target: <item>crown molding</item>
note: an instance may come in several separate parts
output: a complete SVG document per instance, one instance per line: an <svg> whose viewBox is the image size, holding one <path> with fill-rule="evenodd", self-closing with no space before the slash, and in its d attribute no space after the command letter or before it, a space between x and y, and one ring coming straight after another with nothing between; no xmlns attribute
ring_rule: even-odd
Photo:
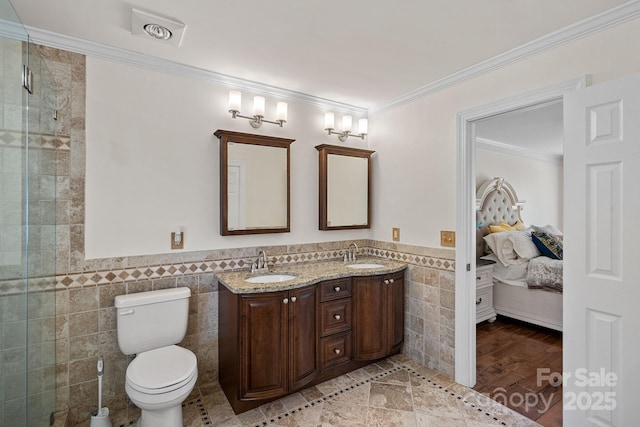
<svg viewBox="0 0 640 427"><path fill-rule="evenodd" d="M28 26L24 27L18 23L7 21L0 21L0 35L26 41L28 36L32 42L50 47L81 54L91 57L165 73L222 85L232 88L260 93L269 96L289 99L320 107L334 110L341 113L349 113L363 117L367 116L367 108L356 106L253 81L239 78L159 58L144 54L105 45Z"/></svg>
<svg viewBox="0 0 640 427"><path fill-rule="evenodd" d="M482 150L500 153L503 154L527 158L562 165L563 163L563 156L546 153L496 141L485 138L476 137L476 150Z"/></svg>
<svg viewBox="0 0 640 427"><path fill-rule="evenodd" d="M473 78L478 77L527 58L605 29L636 18L640 15L640 1L633 0L548 34L532 41L483 61L416 89L389 102L375 106L369 109L369 113L376 113L405 104Z"/></svg>
<svg viewBox="0 0 640 427"><path fill-rule="evenodd" d="M239 78L135 52L104 45L31 27L23 27L21 24L9 21L0 21L0 34L26 41L28 36L36 43L93 57L175 75L202 80L234 88L257 92L276 97L286 98L325 108L329 108L341 113L350 113L363 116L389 109L405 104L473 78L486 74L511 64L602 30L636 18L640 15L640 0L633 0L546 35L442 78L383 104L378 105L368 109L253 81Z"/></svg>

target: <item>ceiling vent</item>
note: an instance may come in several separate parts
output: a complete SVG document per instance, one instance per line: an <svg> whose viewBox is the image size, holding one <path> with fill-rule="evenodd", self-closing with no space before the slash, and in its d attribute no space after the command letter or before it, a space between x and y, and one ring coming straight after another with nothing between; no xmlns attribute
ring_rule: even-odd
<svg viewBox="0 0 640 427"><path fill-rule="evenodd" d="M133 8L132 11L132 34L136 35L140 35L153 38L167 44L177 47L181 45L186 25L180 22L169 19L152 14Z"/></svg>

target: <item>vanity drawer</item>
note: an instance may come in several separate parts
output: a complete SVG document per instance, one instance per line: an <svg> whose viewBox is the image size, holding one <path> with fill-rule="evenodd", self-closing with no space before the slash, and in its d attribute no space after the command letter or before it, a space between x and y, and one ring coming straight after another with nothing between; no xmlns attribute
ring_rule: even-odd
<svg viewBox="0 0 640 427"><path fill-rule="evenodd" d="M321 315L320 326L321 330L320 335L324 336L333 334L351 329L351 318L352 302L351 298L345 298L343 299L320 304L321 310L320 317Z"/></svg>
<svg viewBox="0 0 640 427"><path fill-rule="evenodd" d="M345 278L343 279L339 279L326 281L321 283L320 292L320 301L323 302L347 297L351 296L351 278Z"/></svg>
<svg viewBox="0 0 640 427"><path fill-rule="evenodd" d="M321 369L326 369L351 361L351 332L347 332L342 334L334 335L329 337L321 338L320 343L320 359Z"/></svg>

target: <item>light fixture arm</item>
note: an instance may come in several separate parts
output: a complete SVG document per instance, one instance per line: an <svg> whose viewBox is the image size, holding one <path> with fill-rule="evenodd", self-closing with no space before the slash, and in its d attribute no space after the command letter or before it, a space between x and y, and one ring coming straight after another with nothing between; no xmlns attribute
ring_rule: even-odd
<svg viewBox="0 0 640 427"><path fill-rule="evenodd" d="M254 128L260 128L263 122L277 125L282 128L286 120L278 120L272 121L264 119L263 115L259 115L249 116L241 115L239 111L235 110L229 110L229 113L231 113L233 119L242 118L250 120L250 125Z"/></svg>
<svg viewBox="0 0 640 427"><path fill-rule="evenodd" d="M338 135L339 140L342 142L346 141L348 137L356 137L364 140L365 134L363 133L358 134L354 134L347 130L346 130L342 132L337 132L332 128L328 128L324 130L327 131L328 136L329 135Z"/></svg>

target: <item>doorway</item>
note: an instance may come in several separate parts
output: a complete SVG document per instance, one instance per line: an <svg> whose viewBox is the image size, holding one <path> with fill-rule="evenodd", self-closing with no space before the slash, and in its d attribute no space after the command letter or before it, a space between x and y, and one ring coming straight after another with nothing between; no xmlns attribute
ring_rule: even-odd
<svg viewBox="0 0 640 427"><path fill-rule="evenodd" d="M476 186L476 164L475 160L476 144L476 123L480 120L535 105L561 100L566 93L577 90L586 86L586 78L581 78L525 93L517 96L461 112L457 117L458 164L457 171L458 180L457 203L457 222L458 246L456 250L455 323L455 381L471 388L476 384L476 296L475 281L476 259L475 210Z"/></svg>

